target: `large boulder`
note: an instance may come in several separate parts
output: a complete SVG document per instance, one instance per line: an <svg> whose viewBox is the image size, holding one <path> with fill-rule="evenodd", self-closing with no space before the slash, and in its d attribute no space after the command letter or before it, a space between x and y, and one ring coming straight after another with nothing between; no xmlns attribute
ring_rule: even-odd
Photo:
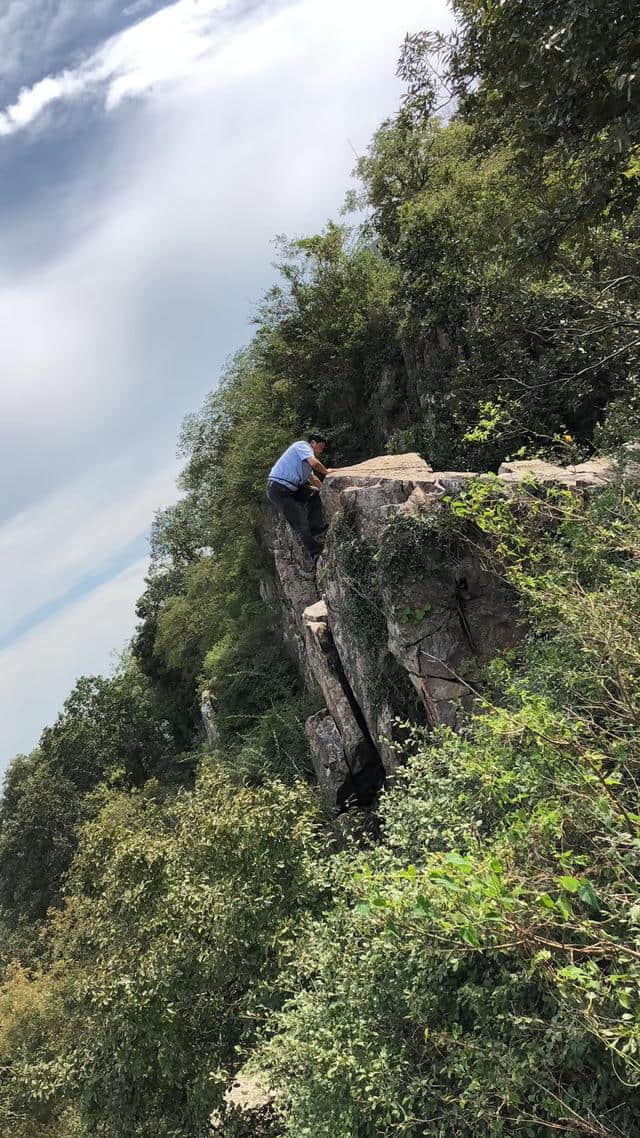
<svg viewBox="0 0 640 1138"><path fill-rule="evenodd" d="M415 452L401 455L382 456L348 467L341 468L329 474L325 480L322 490L323 505L326 517L329 522L340 505L341 494L345 491L360 489L376 489L376 499L381 505L405 500L417 485L427 480L432 471L428 464Z"/></svg>
<svg viewBox="0 0 640 1138"><path fill-rule="evenodd" d="M349 688L353 692L388 775L395 770L403 720L421 718L433 726L440 723L455 726L461 711L468 709L473 699L473 679L480 665L502 648L510 646L519 635L509 592L472 557L452 561L447 548L438 541L435 528L418 566L408 559L404 564L401 543L404 531L396 526L397 538L389 535L395 519L414 520L419 525L439 511L443 496L457 494L477 475L467 472L433 472L418 455L384 457L330 475L322 491L332 523L321 578L327 609L327 618ZM379 564L384 544L398 540L393 575L388 577Z"/></svg>
<svg viewBox="0 0 640 1138"><path fill-rule="evenodd" d="M312 672L326 702L326 709L307 720L306 730L318 781L331 805L339 807L354 799L361 804L369 803L382 784L384 775L376 743L372 738L357 698L350 687L327 620L327 607L323 600L306 609L304 613L307 665Z"/></svg>
<svg viewBox="0 0 640 1138"><path fill-rule="evenodd" d="M471 472L434 472L418 454L382 456L329 474L322 488L322 502L329 529L325 551L315 571L307 553L282 516L270 509L264 532L274 571L264 580L263 591L288 652L295 660L309 690L316 696L319 709L306 726L318 781L328 801L338 810L354 798L367 802L395 767L405 720L456 727L473 703L482 666L501 651L516 644L522 634L513 597L505 583L489 571L478 554L463 545L453 548L438 525L444 499L459 495L477 475ZM504 463L497 477L515 495L531 481L584 493L614 478L613 464L599 458L570 468L535 460Z"/></svg>
<svg viewBox="0 0 640 1138"><path fill-rule="evenodd" d="M387 620L389 650L409 676L423 706L427 723L432 726L440 724L454 727L473 704L479 670L500 652L513 646L523 634L516 617L515 599L505 583L485 568L480 557L464 552L453 559L447 547L435 543L425 556L423 570L416 572L412 566L401 579L381 583L381 593Z"/></svg>

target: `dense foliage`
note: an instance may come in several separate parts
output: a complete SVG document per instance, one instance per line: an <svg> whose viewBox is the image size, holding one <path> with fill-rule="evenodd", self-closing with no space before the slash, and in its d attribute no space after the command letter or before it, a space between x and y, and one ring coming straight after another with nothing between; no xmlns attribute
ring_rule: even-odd
<svg viewBox="0 0 640 1138"><path fill-rule="evenodd" d="M167 786L189 780L191 765L188 755L179 756L167 724L160 717L152 688L127 658L112 679L85 677L77 682L54 726L44 730L38 747L31 755L18 757L8 769L0 811L0 902L10 923L43 918L49 906L59 902L62 885L76 846L76 828L90 809L91 794L102 781L127 787L141 786L150 776L161 778Z"/></svg>
<svg viewBox="0 0 640 1138"><path fill-rule="evenodd" d="M279 244L279 277L256 313L256 334L182 432L182 499L154 520L151 567L132 644L112 678L81 678L34 753L13 760L0 806L0 1135L7 1138L201 1138L216 1133L296 1138L496 1138L508 1135L632 1138L640 1115L640 599L640 485L626 446L640 434L639 211L640 11L628 1L454 0L458 30L448 39L423 33L407 37L398 68L407 90L398 113L382 124L357 169L358 226L330 224L322 234ZM507 456L552 456L569 462L603 449L621 459L619 484L589 498L531 487L516 499L487 477L442 509L440 537L480 555L517 595L530 635L518 651L493 663L472 716L459 733L402 725L403 775L382 797L376 840L353 839L322 811L311 783L303 724L313 707L284 655L261 595L264 474L283 446L313 424L328 433L331 465L416 448L436 467L491 472ZM224 1091L243 1066L267 1080L277 1099L247 1121L224 1100ZM439 539L416 518L409 534L390 525L369 581ZM214 702L221 742L208 748L200 735L197 706L205 688ZM343 556L364 556L345 534Z"/></svg>
<svg viewBox="0 0 640 1138"><path fill-rule="evenodd" d="M292 998L276 1016L259 1057L280 1090L288 1134L301 1135L359 1134L504 1135L516 1131L534 1138L553 1127L571 1134L632 1135L640 1108L640 912L638 784L640 693L640 559L637 488L633 499L619 489L585 508L569 494L531 499L525 506L484 482L453 504L448 524L476 545L515 586L530 614L532 633L520 660L495 662L490 694L464 734L445 731L435 740L415 731L403 780L382 802L383 841L374 849L334 857L331 870L334 907L302 930L291 967Z"/></svg>

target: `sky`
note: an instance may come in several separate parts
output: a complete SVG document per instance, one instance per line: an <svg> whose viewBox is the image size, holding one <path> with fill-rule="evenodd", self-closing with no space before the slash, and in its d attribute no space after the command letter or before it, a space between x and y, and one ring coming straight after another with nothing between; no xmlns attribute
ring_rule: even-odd
<svg viewBox="0 0 640 1138"><path fill-rule="evenodd" d="M407 31L451 26L444 0L74 0L3 0L0 16L0 566L0 770L18 753L33 749L45 724L53 722L78 675L109 672L135 628L135 600L142 591L148 560L148 533L155 512L175 501L179 423L215 388L226 360L250 338L256 305L274 277L274 236L314 233L339 213L357 154L364 152L378 123L397 108L401 92L394 72L399 46Z"/></svg>

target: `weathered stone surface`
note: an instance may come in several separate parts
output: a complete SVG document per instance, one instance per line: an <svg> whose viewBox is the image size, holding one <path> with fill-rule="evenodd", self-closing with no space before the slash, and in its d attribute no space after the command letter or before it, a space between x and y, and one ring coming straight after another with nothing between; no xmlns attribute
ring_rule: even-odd
<svg viewBox="0 0 640 1138"><path fill-rule="evenodd" d="M427 721L432 727L440 723L456 727L461 712L469 709L473 701L473 686L478 668L520 639L521 631L517 624L513 597L509 589L497 578L485 570L477 559L468 556L453 563L435 550L433 557L422 578L409 578L393 590L383 590L390 650L407 673L424 706ZM397 613L403 613L405 619L400 623Z"/></svg>
<svg viewBox="0 0 640 1138"><path fill-rule="evenodd" d="M316 621L308 619L309 608L305 612L305 640L308 658L316 680L321 690L329 710L339 729L345 750L351 759L355 760L364 743L364 736L356 720L341 674L341 667L330 630L326 621Z"/></svg>
<svg viewBox="0 0 640 1138"><path fill-rule="evenodd" d="M272 571L262 577L260 590L262 598L271 611L274 626L278 629L287 655L293 660L310 691L317 691L317 685L307 660L303 615L305 609L318 600L313 563L297 536L282 515L267 503L265 509L263 536L264 545L271 555Z"/></svg>
<svg viewBox="0 0 640 1138"><path fill-rule="evenodd" d="M206 690L202 692L201 703L201 716L207 740L211 746L216 747L220 745L220 734L217 721L215 705L215 701L210 691Z"/></svg>
<svg viewBox="0 0 640 1138"><path fill-rule="evenodd" d="M327 608L325 599L323 598L306 608L303 613L303 621L305 624L316 621L322 622L327 620Z"/></svg>
<svg viewBox="0 0 640 1138"><path fill-rule="evenodd" d="M351 485L356 478L366 479L384 477L404 480L417 481L432 470L428 463L415 451L397 455L381 455L354 465L338 469L329 477L346 477Z"/></svg>
<svg viewBox="0 0 640 1138"><path fill-rule="evenodd" d="M314 768L318 783L325 800L332 809L339 809L345 805L353 791L351 772L347 762L341 736L333 718L325 708L306 720L305 730L309 743Z"/></svg>
<svg viewBox="0 0 640 1138"><path fill-rule="evenodd" d="M458 493L477 475L472 472L434 472L416 455L388 456L329 474L323 486L322 496L325 515L329 521L345 506L357 517L360 530L368 540L374 540L382 527L396 511L414 512L423 507L430 498ZM412 460L402 464L401 459Z"/></svg>
<svg viewBox="0 0 640 1138"><path fill-rule="evenodd" d="M356 633L350 614L349 584L341 573L337 561L331 561L326 587L326 597L331 631L344 674L365 722L368 736L374 743L386 773L392 774L397 764L394 746L393 719L399 708L394 708L386 695L385 675L388 654L386 638L375 646Z"/></svg>
<svg viewBox="0 0 640 1138"><path fill-rule="evenodd" d="M326 619L327 611L325 602L320 602L306 609L303 615L308 663L325 699L327 708L340 735L345 765L342 772L349 785L342 788L343 795L355 793L361 800L367 801L383 782L383 773L376 747L369 735L358 704L350 689ZM341 787L336 784L334 797L339 798Z"/></svg>
<svg viewBox="0 0 640 1138"><path fill-rule="evenodd" d="M469 703L469 690L457 673L466 656L473 655L464 625L460 621L460 587L451 577L451 567L441 580L411 581L395 596L393 589L369 600L378 629L374 640L363 636L353 618L354 588L365 604L373 582L351 580L342 562L340 545L345 535L330 533L326 569L323 574L328 620L349 689L353 693L388 774L394 771L397 759L394 720L408 716L419 717L421 704L427 722L454 722L459 702ZM433 472L417 454L399 456L386 456L331 474L323 487L326 514L335 518L339 509L348 516L350 529L375 557L383 531L396 513L418 514L436 505L443 495L459 492L475 475L467 472ZM400 625L393 615L399 606L430 609L436 619L420 628ZM474 592L475 609L480 607ZM410 695L413 689L420 702Z"/></svg>
<svg viewBox="0 0 640 1138"><path fill-rule="evenodd" d="M379 457L328 475L321 491L325 514L331 525L319 573L324 596L318 599L310 561L283 519L271 513L266 541L273 554L274 575L263 587L289 652L295 658L308 687L327 705L306 724L318 780L329 802L339 808L354 797L362 801L380 785L382 775L377 755L388 775L396 768L395 720L423 718L429 724L459 725L460 715L472 706L478 669L499 652L516 644L523 633L516 620L514 599L506 585L484 568L479 558L462 549L453 557L447 543L439 543L435 526L433 548L426 542L423 562L417 567L414 559L404 573L401 556L392 582L380 577L377 558L390 525L398 515L419 521L442 509L442 497L461 493L476 475L470 472L434 472L417 453ZM541 483L580 491L604 485L614 477L614 465L603 458L566 468L537 460L503 463L498 478L513 489L532 477Z"/></svg>
<svg viewBox="0 0 640 1138"><path fill-rule="evenodd" d="M355 757L365 744L363 734L357 724L346 693L341 683L334 660L337 655L328 626L324 623L307 624L306 641L310 665L330 711L340 731L344 747L351 757Z"/></svg>
<svg viewBox="0 0 640 1138"><path fill-rule="evenodd" d="M322 499L326 518L329 522L340 505L340 496L345 489L372 487L384 482L384 497L386 502L407 500L416 485L426 480L432 469L418 454L410 453L402 455L381 456L350 467L340 468L326 477L322 490Z"/></svg>
<svg viewBox="0 0 640 1138"><path fill-rule="evenodd" d="M575 466L564 467L541 460L527 460L502 463L498 473L501 480L507 483L516 483L530 477L543 484L554 485L571 489L598 487L610 482L614 476L614 465L608 458L597 458Z"/></svg>

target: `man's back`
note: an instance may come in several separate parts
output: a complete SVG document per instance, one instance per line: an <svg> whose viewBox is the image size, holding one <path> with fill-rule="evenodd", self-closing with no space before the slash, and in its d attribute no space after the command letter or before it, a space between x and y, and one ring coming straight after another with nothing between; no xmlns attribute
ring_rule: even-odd
<svg viewBox="0 0 640 1138"><path fill-rule="evenodd" d="M301 440L290 445L275 463L270 472L269 479L280 483L291 489L297 489L308 481L312 472L308 459L314 456L313 448L308 442Z"/></svg>

